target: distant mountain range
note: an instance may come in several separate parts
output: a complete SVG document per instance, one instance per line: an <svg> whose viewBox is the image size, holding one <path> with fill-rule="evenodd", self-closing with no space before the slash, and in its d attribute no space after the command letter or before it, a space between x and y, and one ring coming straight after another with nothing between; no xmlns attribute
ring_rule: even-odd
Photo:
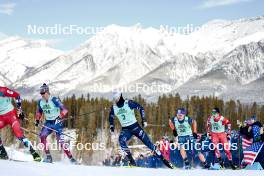
<svg viewBox="0 0 264 176"><path fill-rule="evenodd" d="M66 53L61 51L50 48L45 40L26 40L19 37L9 37L0 41L0 59L1 63L0 78L0 84L12 87L21 91L26 98L36 98L39 86L46 81L50 86L52 93L65 96L75 93L76 95L85 94L89 92L93 95L103 95L108 96L111 89L124 88L136 88L128 93L132 95L140 93L150 100L155 100L161 93L174 93L179 92L182 96L193 95L214 95L227 99L232 98L247 102L257 101L263 103L264 95L264 16L231 21L221 20L213 20L203 25L200 30L191 33L187 35L172 33L153 28L143 28L138 24L131 27L123 27L115 25L108 26L102 31L93 36L78 48Z"/></svg>

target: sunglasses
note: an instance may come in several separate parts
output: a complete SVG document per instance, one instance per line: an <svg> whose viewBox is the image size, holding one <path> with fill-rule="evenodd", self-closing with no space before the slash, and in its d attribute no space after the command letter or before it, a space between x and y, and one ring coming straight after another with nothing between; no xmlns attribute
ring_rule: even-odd
<svg viewBox="0 0 264 176"><path fill-rule="evenodd" d="M41 92L40 95L44 95L45 93L46 92Z"/></svg>

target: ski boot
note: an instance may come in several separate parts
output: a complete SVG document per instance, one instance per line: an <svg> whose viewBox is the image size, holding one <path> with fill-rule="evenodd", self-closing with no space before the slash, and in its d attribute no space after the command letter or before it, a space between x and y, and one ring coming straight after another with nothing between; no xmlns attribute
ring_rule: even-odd
<svg viewBox="0 0 264 176"><path fill-rule="evenodd" d="M234 164L235 163L231 160L229 160L229 163L232 170L234 170L238 169L238 166Z"/></svg>
<svg viewBox="0 0 264 176"><path fill-rule="evenodd" d="M187 158L185 158L184 161L184 169L188 170L191 169L191 166Z"/></svg>
<svg viewBox="0 0 264 176"><path fill-rule="evenodd" d="M127 157L129 161L129 166L136 166L136 163L131 154L128 154Z"/></svg>
<svg viewBox="0 0 264 176"><path fill-rule="evenodd" d="M0 159L4 159L5 160L9 159L6 151L3 145L1 143L0 148Z"/></svg>
<svg viewBox="0 0 264 176"><path fill-rule="evenodd" d="M156 155L156 156L160 158L164 164L165 165L169 168L172 169L174 169L174 167L172 163L164 158L164 157L161 153L159 149L158 149L156 145L154 145L155 149L154 151Z"/></svg>
<svg viewBox="0 0 264 176"><path fill-rule="evenodd" d="M221 167L222 168L224 168L224 163L221 157L219 158L217 158L217 164L218 162Z"/></svg>
<svg viewBox="0 0 264 176"><path fill-rule="evenodd" d="M71 164L78 165L79 165L79 164L76 159L75 160L72 156L70 159Z"/></svg>
<svg viewBox="0 0 264 176"><path fill-rule="evenodd" d="M46 158L43 160L43 162L50 163L54 162L53 161L51 154L47 154Z"/></svg>
<svg viewBox="0 0 264 176"><path fill-rule="evenodd" d="M39 162L41 161L41 158L39 154L32 148L31 147L30 152L31 154L34 160L34 161Z"/></svg>

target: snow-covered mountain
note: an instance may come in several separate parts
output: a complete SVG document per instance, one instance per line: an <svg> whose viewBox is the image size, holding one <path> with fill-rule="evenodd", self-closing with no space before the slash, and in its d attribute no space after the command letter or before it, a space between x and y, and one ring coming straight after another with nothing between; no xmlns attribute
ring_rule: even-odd
<svg viewBox="0 0 264 176"><path fill-rule="evenodd" d="M138 24L131 27L123 27L115 25L108 26L102 31L93 36L78 48L68 53L58 54L59 52L52 50L45 45L40 45L38 40L37 49L44 48L50 51L47 58L47 51L36 55L30 54L29 50L24 49L26 45L35 46L32 42L23 42L19 37L12 40L18 40L17 44L10 45L18 54L13 54L10 60L8 57L7 50L8 44L2 46L2 43L8 43L9 39L0 41L0 47L5 49L0 56L2 62L1 67L5 67L0 74L0 80L3 84L10 85L20 90L25 93L37 95L36 89L44 82L49 83L53 92L62 96L74 93L77 94L90 92L99 93L103 93L108 92L115 88L125 88L130 92L139 92L151 97L164 92L179 92L183 95L191 94L200 95L204 95L213 94L225 97L227 95L232 97L233 93L230 93L230 85L240 88L249 85L254 82L256 84L262 80L264 67L263 47L264 33L264 16L246 19L242 19L230 21L222 20L214 20L207 23L198 30L187 35L179 34L153 28L143 28ZM14 67L21 74L12 74L10 66L7 65L14 62ZM141 89L128 89L128 85L134 87L140 85ZM36 63L32 62L33 58L40 58L41 62ZM254 100L249 96L247 100L252 101ZM18 45L18 49L14 48ZM29 47L31 51L33 47ZM153 86L157 86L153 90Z"/></svg>
<svg viewBox="0 0 264 176"><path fill-rule="evenodd" d="M23 75L30 71L55 58L62 54L62 51L56 50L48 47L47 42L43 40L26 40L19 37L8 37L5 39L0 41L0 61L1 65L0 76L0 83L6 85L12 84L17 82Z"/></svg>

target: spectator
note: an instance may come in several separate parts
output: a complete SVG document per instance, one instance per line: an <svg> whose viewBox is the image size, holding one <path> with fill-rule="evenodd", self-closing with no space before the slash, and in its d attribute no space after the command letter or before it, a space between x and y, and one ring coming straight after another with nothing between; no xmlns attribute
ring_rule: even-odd
<svg viewBox="0 0 264 176"><path fill-rule="evenodd" d="M136 161L137 166L140 167L146 167L146 162L144 157L141 153Z"/></svg>

